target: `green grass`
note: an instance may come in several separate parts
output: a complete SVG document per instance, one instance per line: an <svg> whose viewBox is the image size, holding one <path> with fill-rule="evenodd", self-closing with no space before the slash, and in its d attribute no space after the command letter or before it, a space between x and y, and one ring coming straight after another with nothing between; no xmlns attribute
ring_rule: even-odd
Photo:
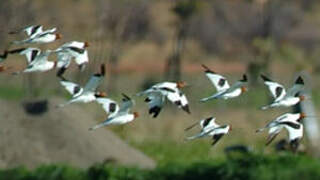
<svg viewBox="0 0 320 180"><path fill-rule="evenodd" d="M23 98L24 97L24 93L25 93L22 88L10 86L1 86L0 89L0 97L1 99L12 100L19 100Z"/></svg>
<svg viewBox="0 0 320 180"><path fill-rule="evenodd" d="M182 180L203 179L201 180L213 179L218 180L222 179L227 180L257 180L272 180L276 179L287 180L298 180L303 179L307 180L320 179L320 161L317 159L303 155L284 154L280 155L242 154L237 154L237 156L231 156L223 160L198 161L192 164L180 164L175 163L159 166L155 169L151 170L140 169L133 167L124 167L111 164L97 164L87 169L81 169L72 167L65 165L43 165L33 170L29 170L23 167L13 168L15 169L0 170L0 179L21 180L74 180L72 179L82 180L163 180L169 179Z"/></svg>

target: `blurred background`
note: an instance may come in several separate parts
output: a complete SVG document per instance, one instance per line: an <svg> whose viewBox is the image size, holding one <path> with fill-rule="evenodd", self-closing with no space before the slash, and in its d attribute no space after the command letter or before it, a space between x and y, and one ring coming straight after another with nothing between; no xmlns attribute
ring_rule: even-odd
<svg viewBox="0 0 320 180"><path fill-rule="evenodd" d="M65 74L66 78L84 85L92 73L96 72L101 63L106 63L107 75L99 89L107 92L108 96L120 102L122 92L132 96L137 103L133 109L139 111L141 116L136 121L123 126L103 128L89 133L88 128L106 118L104 111L97 103L71 105L61 109L55 109L54 106L71 98L60 84L54 72L14 76L5 72L0 75L0 114L1 118L0 127L0 168L10 168L22 165L31 168L47 163L64 163L86 168L95 163L108 162L141 167L153 167L175 163L183 165L226 158L224 153L225 147L242 146L256 153L272 155L278 154L275 149L276 143L288 135L283 131L273 144L265 148L267 134L256 134L255 130L283 113L294 111L289 108L284 108L261 111L260 107L271 102L271 98L259 75L264 74L287 87L291 86L298 75L302 75L306 83L306 90L312 98L308 103L309 111L316 115L320 104L319 80L320 66L319 56L320 24L320 2L315 0L208 0L167 0L163 1L149 0L114 0L26 1L5 0L0 2L0 50L15 48L9 42L25 37L8 35L10 31L30 25L41 24L46 28L57 27L63 38L51 44L38 46L42 49L53 49L68 41L86 41L90 43L89 51L90 63L84 72L79 72L76 66L72 66ZM190 104L191 116L168 103L156 119L148 115L148 110L143 98L135 97L136 93L157 82L185 80L190 86L184 89ZM225 75L231 84L240 78L245 73L249 76L249 92L235 99L225 100L215 100L201 104L198 99L211 95L215 90L203 72L201 64L205 64L216 72ZM232 124L234 130L227 135L214 147L210 146L211 140L207 138L189 142L184 141L185 137L197 133L199 129L185 133L184 129L198 120L215 115L219 124ZM319 157L318 119L314 118L308 122L313 132L306 133L301 144L301 153L313 157ZM2 64L13 67L12 71L22 70L26 65L24 57L11 56ZM28 113L28 108L36 102L46 105L42 113L36 115ZM52 55L50 59L54 61L56 57Z"/></svg>

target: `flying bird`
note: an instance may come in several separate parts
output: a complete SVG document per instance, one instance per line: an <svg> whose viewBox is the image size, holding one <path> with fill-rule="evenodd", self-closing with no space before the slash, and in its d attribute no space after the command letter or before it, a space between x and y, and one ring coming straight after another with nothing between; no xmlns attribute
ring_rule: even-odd
<svg viewBox="0 0 320 180"><path fill-rule="evenodd" d="M106 97L106 93L97 91L97 89L104 77L105 73L105 66L103 63L100 67L100 72L92 75L89 80L83 88L79 85L73 82L69 81L62 77L61 78L60 84L65 87L65 88L72 96L71 100L63 104L58 105L58 107L64 107L64 106L69 104L83 102L81 103L86 103L94 101L99 97Z"/></svg>
<svg viewBox="0 0 320 180"><path fill-rule="evenodd" d="M216 118L212 117L207 118L202 120L201 119L199 123L196 123L185 129L186 131L194 127L198 124L199 124L201 128L201 132L193 136L185 138L187 139L185 140L192 140L203 137L210 136L213 138L212 146L216 144L225 134L229 133L232 129L231 125L218 125L215 121Z"/></svg>
<svg viewBox="0 0 320 180"><path fill-rule="evenodd" d="M107 119L104 121L88 129L91 131L105 126L112 125L120 125L128 123L132 121L138 117L139 116L138 112L136 112L130 113L130 111L133 105L134 105L134 101L128 96L122 93L123 97L122 103L120 107L119 106L116 102L110 99L106 98L97 98L96 101L103 106L103 108L108 115Z"/></svg>
<svg viewBox="0 0 320 180"><path fill-rule="evenodd" d="M38 44L49 43L54 42L56 40L61 39L62 35L58 33L55 33L56 29L57 28L53 28L34 35L35 36L31 36L26 39L19 41L13 41L13 44L21 45L22 44L27 44L34 43Z"/></svg>
<svg viewBox="0 0 320 180"><path fill-rule="evenodd" d="M14 72L13 74L27 73L36 72L45 72L51 70L55 68L57 63L56 61L49 61L48 59L49 55L53 52L50 50L44 50L46 51L39 52L39 54L33 57L31 56L30 60L28 60L28 64L26 68L22 71L18 72Z"/></svg>
<svg viewBox="0 0 320 180"><path fill-rule="evenodd" d="M284 127L289 133L289 140L291 145L292 143L292 146L296 146L298 139L300 140L302 138L303 126L300 122L302 119L306 118L306 117L305 113L286 113L269 122L265 127L264 127L257 130L256 132L261 132L267 129L269 129L267 142L266 145L269 145L276 137L281 131Z"/></svg>
<svg viewBox="0 0 320 180"><path fill-rule="evenodd" d="M70 64L72 59L74 59L75 62L78 66L81 71L83 71L85 67L89 62L88 52L86 48L89 47L89 43L87 42L72 41L67 43L66 43L61 46L55 50L58 56L58 65L60 69L57 74L57 76L61 76Z"/></svg>
<svg viewBox="0 0 320 180"><path fill-rule="evenodd" d="M302 101L306 98L304 95L299 95L302 90L303 90L304 86L304 82L301 76L299 76L292 87L286 92L285 88L280 84L276 82L273 81L267 77L263 75L261 75L262 80L263 78L264 83L268 88L271 94L274 99L274 102L269 105L264 106L260 109L266 110L265 109L277 107L289 107L297 104Z"/></svg>
<svg viewBox="0 0 320 180"><path fill-rule="evenodd" d="M239 96L243 93L247 91L246 85L247 83L247 76L244 74L242 79L238 81L231 86L229 84L227 80L224 76L218 74L213 71L206 66L204 65L201 66L205 69L205 73L206 75L214 86L216 88L217 92L211 96L204 98L199 101L204 102L205 102L212 99L225 99L234 98Z"/></svg>
<svg viewBox="0 0 320 180"><path fill-rule="evenodd" d="M182 109L186 112L190 114L190 111L188 101L185 95L181 90L182 88L186 86L186 83L181 81L176 83L174 82L164 82L153 85L153 86L146 90L137 94L139 96L145 95L147 96L145 100L146 103L148 103L149 109L149 114L152 114L154 118L158 116L160 112L166 101L167 100L168 100Z"/></svg>
<svg viewBox="0 0 320 180"><path fill-rule="evenodd" d="M43 30L43 26L41 25L30 25L32 26L28 26L18 30L8 32L10 33L8 34L17 34L23 32L25 32L27 36L31 38L37 36L39 34L44 32ZM53 29L46 30L46 32L55 32L56 30L56 28L51 28Z"/></svg>

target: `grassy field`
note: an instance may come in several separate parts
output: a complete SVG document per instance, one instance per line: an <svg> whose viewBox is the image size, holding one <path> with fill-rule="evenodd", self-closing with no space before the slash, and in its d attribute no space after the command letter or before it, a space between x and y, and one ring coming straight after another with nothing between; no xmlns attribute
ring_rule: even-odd
<svg viewBox="0 0 320 180"><path fill-rule="evenodd" d="M0 179L21 180L40 180L44 179L49 180L68 180L72 179L83 180L121 179L134 180L160 180L173 179L177 180L206 179L222 179L226 180L237 179L255 180L256 179L265 180L278 179L287 180L304 179L308 180L320 178L320 174L319 170L320 166L320 161L307 156L293 155L289 154L275 155L269 156L258 154L235 154L226 159L216 159L198 162L191 165L179 164L172 163L165 166L160 166L153 170L143 170L132 167L121 167L110 164L97 164L87 169L81 169L75 168L65 165L44 165L33 170L29 170L22 167L5 170L0 170Z"/></svg>

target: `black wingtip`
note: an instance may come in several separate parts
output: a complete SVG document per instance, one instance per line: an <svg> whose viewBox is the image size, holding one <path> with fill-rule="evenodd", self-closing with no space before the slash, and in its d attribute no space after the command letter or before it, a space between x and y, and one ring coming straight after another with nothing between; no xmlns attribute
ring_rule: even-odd
<svg viewBox="0 0 320 180"><path fill-rule="evenodd" d="M124 96L123 101L130 100L132 99L127 95L123 93L122 94L123 98Z"/></svg>
<svg viewBox="0 0 320 180"><path fill-rule="evenodd" d="M153 114L152 117L155 118L158 116L161 110L161 107L156 106L149 109L149 114Z"/></svg>
<svg viewBox="0 0 320 180"><path fill-rule="evenodd" d="M217 74L215 72L210 69L210 68L203 64L201 66L205 69L205 73L210 73Z"/></svg>
<svg viewBox="0 0 320 180"><path fill-rule="evenodd" d="M264 75L262 74L261 74L260 76L263 80L264 81L273 81Z"/></svg>
<svg viewBox="0 0 320 180"><path fill-rule="evenodd" d="M246 74L243 74L243 78L239 81L243 82L247 82L248 81L247 76Z"/></svg>
<svg viewBox="0 0 320 180"><path fill-rule="evenodd" d="M184 105L186 106L182 106L182 109L189 114L191 114L190 109L188 105Z"/></svg>
<svg viewBox="0 0 320 180"><path fill-rule="evenodd" d="M295 82L295 84L299 84L304 85L304 82L301 76L299 76Z"/></svg>

